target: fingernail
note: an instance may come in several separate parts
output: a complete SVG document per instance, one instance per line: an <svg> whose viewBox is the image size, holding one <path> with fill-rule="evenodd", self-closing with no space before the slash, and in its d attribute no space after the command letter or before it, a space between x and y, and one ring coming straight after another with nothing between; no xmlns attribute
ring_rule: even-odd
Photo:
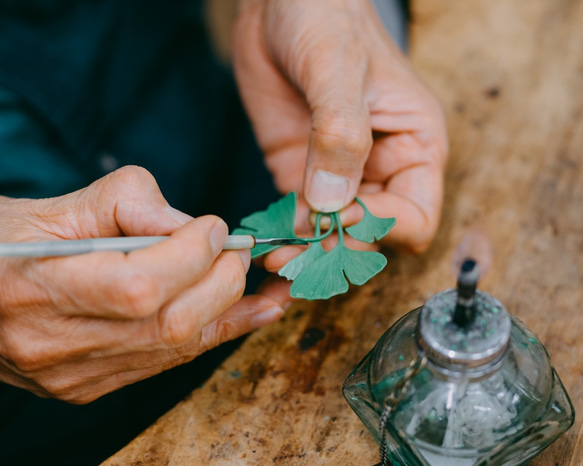
<svg viewBox="0 0 583 466"><path fill-rule="evenodd" d="M258 328L273 322L279 320L284 314L283 310L279 307L274 307L253 316L250 320L250 325L254 328Z"/></svg>
<svg viewBox="0 0 583 466"><path fill-rule="evenodd" d="M213 227L210 234L210 239L211 247L215 255L216 256L221 252L226 240L228 233L228 228L225 222L221 221L217 221L217 223Z"/></svg>
<svg viewBox="0 0 583 466"><path fill-rule="evenodd" d="M325 171L321 170L317 170L314 174L309 188L307 192L307 200L315 210L323 212L334 212L340 210L345 204L345 199L347 195L349 186L349 182L348 178Z"/></svg>
<svg viewBox="0 0 583 466"><path fill-rule="evenodd" d="M164 210L170 217L177 221L179 225L184 225L194 219L190 216L170 206L167 206Z"/></svg>
<svg viewBox="0 0 583 466"><path fill-rule="evenodd" d="M239 256L240 254L241 259L245 266L245 270L248 271L250 267L251 259L250 251L248 250L238 250Z"/></svg>

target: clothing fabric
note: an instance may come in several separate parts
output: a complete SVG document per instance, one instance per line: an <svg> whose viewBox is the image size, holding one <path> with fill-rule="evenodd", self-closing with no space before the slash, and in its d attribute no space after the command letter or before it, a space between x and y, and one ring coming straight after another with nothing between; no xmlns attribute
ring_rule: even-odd
<svg viewBox="0 0 583 466"><path fill-rule="evenodd" d="M260 177L262 182L270 183L239 101L231 73L215 57L206 35L200 0L173 0L170 4L162 0L0 0L0 85L3 89L3 118L7 119L0 129L6 146L0 147L0 192L5 195L39 197L58 195L83 187L116 167L131 164L141 164L155 175L165 196L173 206L194 215L217 213L236 223L241 212L251 212L249 193L256 183L236 183L245 173ZM11 131L8 126L18 124L24 131L33 131L40 147L32 148L27 139ZM233 199L234 188L243 191ZM49 156L40 153L41 149L51 152ZM37 128L27 128L30 122Z"/></svg>
<svg viewBox="0 0 583 466"><path fill-rule="evenodd" d="M263 208L277 196L241 106L230 71L215 58L205 30L201 0L0 0L0 195L33 198L52 197L79 189L122 165L141 164L153 174L171 205L192 215L218 214L233 228L243 216ZM238 340L204 354L188 364L111 393L86 406L74 406L56 400L42 399L15 387L0 383L0 462L4 465L96 465L117 451L209 377L218 364L239 344ZM373 0L384 22L394 30L396 40L404 46L406 37L400 0ZM251 275L249 281L252 288L261 278Z"/></svg>
<svg viewBox="0 0 583 466"><path fill-rule="evenodd" d="M218 214L234 229L244 215L264 208L277 197L240 103L231 73L215 57L204 30L201 1L173 0L0 0L0 195L35 198L56 196L79 189L118 167L130 164L142 165L153 174L171 205L192 215ZM0 383L0 463L4 465L96 465L121 448L204 381L239 342L233 342L201 356L190 363L105 396L86 406L76 406L55 400L43 399L17 388ZM259 281L257 271L250 279L251 287Z"/></svg>

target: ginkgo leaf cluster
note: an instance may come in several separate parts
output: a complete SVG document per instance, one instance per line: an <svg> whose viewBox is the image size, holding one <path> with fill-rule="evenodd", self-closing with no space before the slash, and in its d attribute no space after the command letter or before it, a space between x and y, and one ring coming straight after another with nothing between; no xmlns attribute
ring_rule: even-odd
<svg viewBox="0 0 583 466"><path fill-rule="evenodd" d="M369 243L384 237L395 224L395 218L380 218L373 215L359 198L355 199L364 210L364 215L360 222L345 229L341 225L338 212L327 214L319 213L316 220L315 236L311 238L302 238L311 243L308 249L290 261L279 271L279 275L293 281L290 293L292 297L310 300L325 299L348 291L349 284L362 285L380 272L387 264L386 256L378 252L353 250L347 247L344 241L345 232L357 240ZM241 220L241 227L234 230L233 234L251 234L258 238L285 237L295 237L294 223L296 215L297 195L294 191L283 198L269 205L266 210L255 213ZM325 251L320 242L330 234L336 226L339 241L331 251ZM252 249L251 254L253 258L266 254L281 246L260 245ZM320 220L323 215L330 216L330 229L324 234L320 235Z"/></svg>

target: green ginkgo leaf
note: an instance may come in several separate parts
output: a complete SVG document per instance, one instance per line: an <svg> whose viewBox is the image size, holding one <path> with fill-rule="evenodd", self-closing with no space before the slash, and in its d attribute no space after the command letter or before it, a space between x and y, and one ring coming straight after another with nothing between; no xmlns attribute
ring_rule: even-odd
<svg viewBox="0 0 583 466"><path fill-rule="evenodd" d="M290 261L279 271L279 275L293 281L290 293L292 297L311 300L326 299L348 291L349 284L362 285L381 271L387 263L385 256L376 252L351 250L344 243L344 230L340 222L338 211L327 214L319 213L316 218L315 236L303 240L312 243L307 250ZM285 237L296 238L294 227L296 213L297 195L292 192L282 199L268 206L266 210L255 213L243 219L240 228L234 229L233 234L251 234L258 238ZM365 242L372 242L385 236L395 224L395 218L381 218L373 216L361 200L355 199L364 209L363 219L357 224L345 230L355 239ZM334 231L338 233L338 245L328 253L320 243ZM250 250L253 258L272 251L281 246L261 245ZM320 220L323 214L330 218L330 228L324 234L320 234Z"/></svg>
<svg viewBox="0 0 583 466"><path fill-rule="evenodd" d="M334 217L330 217L331 222L328 230L322 236L320 233L320 220L324 214L318 212L315 222L315 236L312 238L306 239L312 243L308 250L305 251L288 262L278 273L279 275L288 279L289 280L293 280L307 267L313 262L327 253L321 246L321 242L333 232L335 225L335 221Z"/></svg>
<svg viewBox="0 0 583 466"><path fill-rule="evenodd" d="M241 227L235 229L231 234L242 235L252 235L258 238L291 238L295 237L294 225L296 212L297 196L296 192L290 192L287 196L269 205L267 209L263 211L256 212L242 219L241 223ZM251 249L251 257L254 258L272 251L282 246L266 245L259 245Z"/></svg>
<svg viewBox="0 0 583 466"><path fill-rule="evenodd" d="M345 293L350 288L347 282L340 263L339 256L335 249L327 253L307 267L295 278L290 290L290 295L294 298L301 298L309 300L326 299L339 294Z"/></svg>
<svg viewBox="0 0 583 466"><path fill-rule="evenodd" d="M383 270L387 263L386 257L382 254L378 252L368 251L359 251L350 249L345 246L341 246L343 257L343 270L349 282L355 285L362 285Z"/></svg>
<svg viewBox="0 0 583 466"><path fill-rule="evenodd" d="M364 216L360 222L350 227L346 228L346 232L359 241L370 243L383 238L391 229L396 223L396 218L381 218L373 215L366 206L360 199L356 198L356 202L364 209Z"/></svg>
<svg viewBox="0 0 583 466"><path fill-rule="evenodd" d="M385 256L377 252L352 250L346 247L343 243L339 243L333 250L315 259L298 274L295 278L290 291L291 296L295 298L301 298L309 300L324 299L346 292L349 287L347 280L352 284L361 285L365 283L381 271L387 263Z"/></svg>
<svg viewBox="0 0 583 466"><path fill-rule="evenodd" d="M320 243L312 243L308 249L288 262L285 266L280 269L278 273L279 275L288 279L289 280L295 280L298 275L306 268L321 257L327 253L323 248Z"/></svg>

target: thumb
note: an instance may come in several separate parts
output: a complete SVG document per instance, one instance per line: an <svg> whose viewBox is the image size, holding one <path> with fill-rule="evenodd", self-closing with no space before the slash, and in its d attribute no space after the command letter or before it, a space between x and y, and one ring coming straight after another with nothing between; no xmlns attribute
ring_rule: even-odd
<svg viewBox="0 0 583 466"><path fill-rule="evenodd" d="M97 237L170 235L181 226L190 221L191 217L169 206L162 194L153 176L144 168L129 166L117 170L96 181L87 187L59 197L42 199L0 199L1 216L5 220L0 227L0 235L4 241L42 240L58 238L73 239Z"/></svg>
<svg viewBox="0 0 583 466"><path fill-rule="evenodd" d="M113 172L97 181L82 191L82 207L79 217L79 227L85 230L82 236L115 236L121 234L131 236L168 235L193 218L171 207L163 196L153 176L143 168L135 166L127 166Z"/></svg>
<svg viewBox="0 0 583 466"><path fill-rule="evenodd" d="M372 146L372 133L368 108L363 95L363 80L359 73L321 73L319 68L318 73L312 74L318 82L314 85L308 82L308 87L313 88L312 92L307 92L307 99L312 111L312 126L304 179L304 197L314 210L324 212L334 212L346 207L355 197L361 182L364 167Z"/></svg>

